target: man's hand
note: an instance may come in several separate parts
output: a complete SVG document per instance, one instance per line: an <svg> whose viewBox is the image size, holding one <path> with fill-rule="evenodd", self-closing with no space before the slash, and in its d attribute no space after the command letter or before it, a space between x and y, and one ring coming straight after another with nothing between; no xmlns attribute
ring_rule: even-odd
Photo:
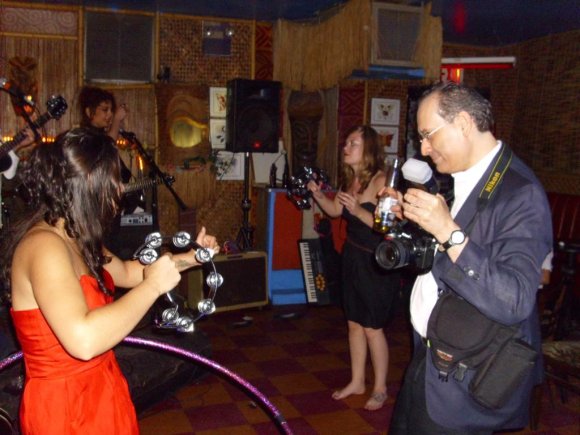
<svg viewBox="0 0 580 435"><path fill-rule="evenodd" d="M378 198L382 196L386 193L392 198L397 199L398 203L391 206L391 212L394 213L399 220L403 220L403 209L401 205L403 202L403 194L391 187L384 186L380 189L377 194Z"/></svg>
<svg viewBox="0 0 580 435"><path fill-rule="evenodd" d="M434 195L418 189L409 188L403 197L403 211L404 217L417 224L426 231L433 235L440 243L447 241L452 231L460 228L454 221L443 196L439 194Z"/></svg>

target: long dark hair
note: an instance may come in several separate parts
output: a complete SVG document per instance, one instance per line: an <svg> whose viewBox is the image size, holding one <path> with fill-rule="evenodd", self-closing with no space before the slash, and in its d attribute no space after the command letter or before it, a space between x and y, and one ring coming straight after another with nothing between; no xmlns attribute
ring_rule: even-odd
<svg viewBox="0 0 580 435"><path fill-rule="evenodd" d="M96 278L100 288L105 294L109 294L103 279L103 265L110 260L103 255L103 238L117 211L120 198L120 180L119 157L112 138L101 134L95 134L85 129L74 129L59 135L53 144L41 144L32 153L19 172L23 188L30 202L30 210L13 227L3 242L2 265L1 269L5 290L9 291L11 262L14 249L25 234L32 226L43 220L53 227L60 218L64 219L64 228L68 236L76 240L80 252L87 265L90 275Z"/></svg>
<svg viewBox="0 0 580 435"><path fill-rule="evenodd" d="M378 134L372 127L365 125L356 125L347 131L345 136L347 139L349 135L355 132L361 132L363 141L363 158L362 167L356 175L352 168L342 162L342 178L341 189L347 191L354 181L357 176L361 186L358 193L362 193L368 186L373 176L380 170L384 170L384 155L383 148L380 142Z"/></svg>

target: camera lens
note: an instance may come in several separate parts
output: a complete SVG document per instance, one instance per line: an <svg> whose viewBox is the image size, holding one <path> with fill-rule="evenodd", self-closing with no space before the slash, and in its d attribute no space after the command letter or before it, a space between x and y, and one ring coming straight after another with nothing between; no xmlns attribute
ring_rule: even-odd
<svg viewBox="0 0 580 435"><path fill-rule="evenodd" d="M392 239L386 240L380 243L375 250L375 258L379 266L387 270L397 269L405 266L409 264L411 259L411 255L414 250L414 248L411 242L405 239L396 238L398 239Z"/></svg>

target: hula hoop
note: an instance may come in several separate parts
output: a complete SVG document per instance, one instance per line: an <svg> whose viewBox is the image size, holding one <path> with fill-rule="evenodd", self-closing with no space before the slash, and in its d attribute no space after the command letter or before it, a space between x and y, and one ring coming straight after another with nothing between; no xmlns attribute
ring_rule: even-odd
<svg viewBox="0 0 580 435"><path fill-rule="evenodd" d="M274 404L270 402L267 397L263 394L254 386L242 377L214 361L204 357L194 352L189 351L182 348L157 341L129 336L122 341L122 344L136 345L146 348L158 350L183 357L214 371L232 381L248 394L256 398L258 403L276 425L281 434L293 435L293 433L286 420ZM23 354L21 350L12 354L0 361L0 372L9 366L22 359Z"/></svg>

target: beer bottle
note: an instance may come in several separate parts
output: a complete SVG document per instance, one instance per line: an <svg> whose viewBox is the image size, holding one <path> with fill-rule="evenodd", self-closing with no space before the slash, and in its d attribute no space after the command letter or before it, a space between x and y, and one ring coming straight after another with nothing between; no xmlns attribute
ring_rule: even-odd
<svg viewBox="0 0 580 435"><path fill-rule="evenodd" d="M380 233L385 234L389 232L393 225L395 220L395 214L391 212L391 207L398 203L398 199L390 197L388 193L384 193L379 199L379 201L375 210L373 230ZM395 158L388 174L385 186L393 188L396 188L399 179L400 171L400 162L399 158Z"/></svg>

